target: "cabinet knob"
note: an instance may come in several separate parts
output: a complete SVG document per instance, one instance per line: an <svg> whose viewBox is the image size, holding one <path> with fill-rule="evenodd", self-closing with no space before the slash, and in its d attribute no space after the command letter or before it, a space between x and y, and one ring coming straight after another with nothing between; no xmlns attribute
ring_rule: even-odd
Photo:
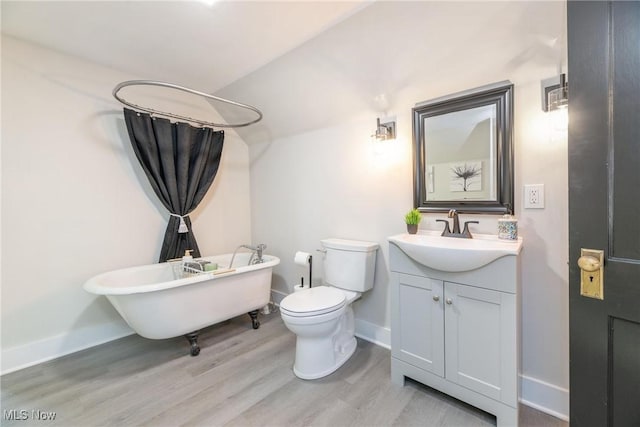
<svg viewBox="0 0 640 427"><path fill-rule="evenodd" d="M437 295L435 295L432 297L434 301L438 302L440 299L441 298Z"/></svg>
<svg viewBox="0 0 640 427"><path fill-rule="evenodd" d="M453 303L452 299L448 298L445 300L448 305L452 305Z"/></svg>

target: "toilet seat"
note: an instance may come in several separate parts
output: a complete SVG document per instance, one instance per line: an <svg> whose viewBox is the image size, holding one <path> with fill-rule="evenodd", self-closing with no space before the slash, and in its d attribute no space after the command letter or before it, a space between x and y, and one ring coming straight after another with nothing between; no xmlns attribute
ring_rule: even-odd
<svg viewBox="0 0 640 427"><path fill-rule="evenodd" d="M280 309L282 313L293 317L309 317L329 313L338 310L346 305L347 299L344 292L335 288L324 286L318 286L312 288L293 293L283 299L280 304Z"/></svg>

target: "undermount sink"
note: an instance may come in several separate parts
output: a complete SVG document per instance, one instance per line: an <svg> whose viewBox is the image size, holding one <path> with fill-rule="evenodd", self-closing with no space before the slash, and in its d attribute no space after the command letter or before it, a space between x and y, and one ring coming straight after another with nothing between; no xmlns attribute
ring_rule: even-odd
<svg viewBox="0 0 640 427"><path fill-rule="evenodd" d="M472 239L445 237L441 236L439 231L423 231L418 234L401 234L389 237L388 240L416 262L432 269L449 272L459 272L473 270L479 268L505 256L518 254L522 247L522 237L515 241L500 240L497 236L492 235L474 234Z"/></svg>

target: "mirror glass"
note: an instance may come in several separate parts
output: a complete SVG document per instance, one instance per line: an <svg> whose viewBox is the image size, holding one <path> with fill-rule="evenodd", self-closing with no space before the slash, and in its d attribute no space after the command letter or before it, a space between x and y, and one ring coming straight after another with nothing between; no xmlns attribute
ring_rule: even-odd
<svg viewBox="0 0 640 427"><path fill-rule="evenodd" d="M418 104L414 109L414 195L416 207L422 211L445 211L453 209L468 213L501 213L512 212L513 200L512 111L512 97L513 87L508 81L492 85Z"/></svg>

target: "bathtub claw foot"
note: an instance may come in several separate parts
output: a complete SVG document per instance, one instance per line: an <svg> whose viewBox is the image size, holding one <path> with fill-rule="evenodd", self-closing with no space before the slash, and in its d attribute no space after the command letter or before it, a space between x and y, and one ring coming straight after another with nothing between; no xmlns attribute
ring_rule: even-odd
<svg viewBox="0 0 640 427"><path fill-rule="evenodd" d="M190 352L191 356L198 356L200 352L200 348L197 342L199 334L199 331L198 331L191 333L184 336L189 340L191 346L190 348Z"/></svg>
<svg viewBox="0 0 640 427"><path fill-rule="evenodd" d="M260 323L258 319L257 318L259 311L260 310L254 310L248 313L251 318L252 322L252 325L253 329L257 329L260 327Z"/></svg>

